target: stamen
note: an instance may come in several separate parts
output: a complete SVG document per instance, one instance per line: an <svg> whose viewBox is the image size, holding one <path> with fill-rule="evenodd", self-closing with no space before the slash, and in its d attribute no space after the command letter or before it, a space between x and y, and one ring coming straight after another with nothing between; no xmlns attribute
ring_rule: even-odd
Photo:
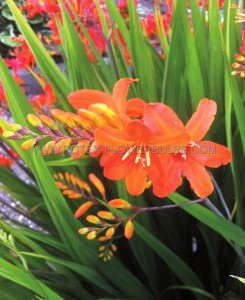
<svg viewBox="0 0 245 300"><path fill-rule="evenodd" d="M145 168L146 167L145 163L145 159L141 158L140 157L140 161L143 167Z"/></svg>
<svg viewBox="0 0 245 300"><path fill-rule="evenodd" d="M146 165L149 166L150 166L150 152L148 151L145 152L146 161Z"/></svg>
<svg viewBox="0 0 245 300"><path fill-rule="evenodd" d="M141 157L142 151L142 147L139 147L139 150L135 160L135 163L138 163Z"/></svg>
<svg viewBox="0 0 245 300"><path fill-rule="evenodd" d="M187 159L186 153L186 149L181 149L180 152L181 155L182 153L181 157L185 159Z"/></svg>
<svg viewBox="0 0 245 300"><path fill-rule="evenodd" d="M189 143L190 147L194 147L195 146L199 148L201 147L193 141L190 141Z"/></svg>
<svg viewBox="0 0 245 300"><path fill-rule="evenodd" d="M122 158L122 162L123 161L132 153L136 146L136 144L134 147L130 147L128 151L126 152Z"/></svg>

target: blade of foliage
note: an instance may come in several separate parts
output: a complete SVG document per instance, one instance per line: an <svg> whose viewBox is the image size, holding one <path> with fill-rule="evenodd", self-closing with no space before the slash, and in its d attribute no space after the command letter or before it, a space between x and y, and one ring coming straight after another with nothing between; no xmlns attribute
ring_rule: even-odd
<svg viewBox="0 0 245 300"><path fill-rule="evenodd" d="M179 285L177 286L173 286L167 289L166 291L177 290L179 289L190 291L195 294L198 294L205 297L205 299L217 300L218 299L211 294L201 289L195 287L189 286L183 286Z"/></svg>
<svg viewBox="0 0 245 300"><path fill-rule="evenodd" d="M101 275L92 269L86 266L85 266L61 259L56 258L48 256L41 255L39 254L35 254L27 252L22 252L20 253L26 256L30 256L56 263L68 268L69 269L75 272L80 275L84 278L103 290L104 290L115 296L119 296L118 292L111 286L109 285Z"/></svg>
<svg viewBox="0 0 245 300"><path fill-rule="evenodd" d="M8 262L1 258L0 259L0 276L1 276L27 288L38 294L45 299L50 300L63 300L63 298L61 297L44 284L40 281L35 278L30 272L23 269L23 270L20 269Z"/></svg>
<svg viewBox="0 0 245 300"><path fill-rule="evenodd" d="M153 102L157 100L160 96L160 87L158 83L160 83L162 78L156 78L157 72L158 64L153 65L152 57L140 27L139 20L137 13L135 8L134 1L128 1L129 15L130 37L130 44L129 48L133 63L136 78L139 78L140 80L138 84L139 93L143 99L148 102L150 100Z"/></svg>
<svg viewBox="0 0 245 300"><path fill-rule="evenodd" d="M64 33L61 36L63 37L62 46L64 47L69 75L73 90L77 90L81 88L89 88L100 89L100 86L94 66L90 62L83 45L79 34L69 16L68 13L63 4L62 1L58 1L61 8L63 24L62 28Z"/></svg>
<svg viewBox="0 0 245 300"><path fill-rule="evenodd" d="M213 229L215 231L221 234L224 238L232 241L244 247L245 247L245 232L239 227L228 220L219 216L213 212L206 208L198 204L194 204L182 207L184 210L197 219ZM176 193L171 194L167 197L176 204L188 202L188 199Z"/></svg>
<svg viewBox="0 0 245 300"><path fill-rule="evenodd" d="M154 8L154 13L155 19L157 26L158 31L159 33L159 37L158 37L160 42L163 54L165 59L168 57L169 50L169 46L167 38L163 24L160 10L159 5L156 4Z"/></svg>
<svg viewBox="0 0 245 300"><path fill-rule="evenodd" d="M224 86L224 62L222 54L222 49L220 39L219 25L220 21L220 14L217 1L209 1L209 47L209 89L210 89L209 93L209 97L220 103L219 108L220 113L223 108Z"/></svg>

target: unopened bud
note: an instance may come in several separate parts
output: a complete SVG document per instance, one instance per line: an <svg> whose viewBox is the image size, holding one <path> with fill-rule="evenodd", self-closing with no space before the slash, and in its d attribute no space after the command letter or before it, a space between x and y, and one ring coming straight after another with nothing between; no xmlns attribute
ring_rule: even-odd
<svg viewBox="0 0 245 300"><path fill-rule="evenodd" d="M89 177L90 182L92 183L102 196L105 201L106 196L105 195L105 188L102 182L101 181L95 174L91 173L90 173L88 177Z"/></svg>
<svg viewBox="0 0 245 300"><path fill-rule="evenodd" d="M86 219L88 222L98 225L99 224L101 224L101 220L97 217L93 215L88 215Z"/></svg>
<svg viewBox="0 0 245 300"><path fill-rule="evenodd" d="M114 208L131 209L132 207L132 205L126 201L122 199L115 199L110 201L109 200L108 205Z"/></svg>
<svg viewBox="0 0 245 300"><path fill-rule="evenodd" d="M42 127L42 125L41 121L36 115L32 114L28 114L27 117L27 121L28 119L29 123L35 127Z"/></svg>
<svg viewBox="0 0 245 300"><path fill-rule="evenodd" d="M21 145L21 149L24 151L31 149L37 144L37 140L35 139L30 139L26 141Z"/></svg>
<svg viewBox="0 0 245 300"><path fill-rule="evenodd" d="M134 226L132 221L130 219L126 224L124 234L127 239L131 239L132 236L134 231Z"/></svg>
<svg viewBox="0 0 245 300"><path fill-rule="evenodd" d="M89 210L89 209L93 204L94 206L94 202L92 201L88 201L86 202L79 207L75 213L75 218L79 218L80 217Z"/></svg>

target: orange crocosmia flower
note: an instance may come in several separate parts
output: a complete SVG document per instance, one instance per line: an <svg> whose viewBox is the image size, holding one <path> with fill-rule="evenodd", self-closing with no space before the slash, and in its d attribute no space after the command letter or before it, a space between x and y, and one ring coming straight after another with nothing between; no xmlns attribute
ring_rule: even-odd
<svg viewBox="0 0 245 300"><path fill-rule="evenodd" d="M159 185L163 172L164 165L163 167L159 158L159 148L168 147L169 151L174 151L175 147L188 144L189 138L188 134L181 132L171 132L171 135L164 134L156 136L149 126L145 125L141 120L131 120L125 127L124 129L117 129L107 126L98 128L95 132L95 137L97 144L104 147L104 151L102 155L100 163L104 168L104 176L112 180L117 180L125 178L126 186L129 193L133 195L139 195L145 191L147 179L150 178L153 185Z"/></svg>
<svg viewBox="0 0 245 300"><path fill-rule="evenodd" d="M173 119L173 127L184 128L184 132L188 134L190 138L188 145L180 148L176 148L176 152L161 156L161 161L164 166L164 171L168 177L164 176L162 182L157 186L153 187L155 194L161 197L164 197L173 192L174 192L181 182L181 177L185 176L190 183L193 190L199 197L204 198L213 192L213 185L210 177L205 167L217 168L222 165L226 165L231 161L232 155L229 149L226 147L210 141L202 141L213 121L217 108L216 104L213 100L203 99L199 104L196 111L188 122L185 127L175 114L171 116L170 112L165 111L165 106L159 103L147 106L144 120L146 124L151 123L155 133L157 133L162 130L168 131L168 127L165 124L166 119Z"/></svg>
<svg viewBox="0 0 245 300"><path fill-rule="evenodd" d="M101 91L86 89L76 91L72 93L67 97L71 105L76 109L78 109L78 115L80 109L83 117L85 118L84 109L98 113L97 109L96 104L104 104L104 114L101 110L100 116L104 118L109 126L116 128L122 129L123 128L122 124L125 124L130 121L130 116L135 117L135 115L140 116L143 114L143 100L138 98L133 98L128 101L126 100L129 88L131 83L138 81L138 79L125 78L118 81L114 86L112 96L106 93ZM114 113L114 117L113 122L109 122L107 116L112 115L112 111Z"/></svg>

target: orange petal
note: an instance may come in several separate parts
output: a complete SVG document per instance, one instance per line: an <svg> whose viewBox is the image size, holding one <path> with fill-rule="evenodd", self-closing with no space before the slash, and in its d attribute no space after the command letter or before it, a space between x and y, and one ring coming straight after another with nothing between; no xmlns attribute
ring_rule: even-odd
<svg viewBox="0 0 245 300"><path fill-rule="evenodd" d="M139 120L131 120L126 126L124 132L126 139L134 141L141 141L144 143L153 143L154 141L154 135L150 128L144 124Z"/></svg>
<svg viewBox="0 0 245 300"><path fill-rule="evenodd" d="M125 178L126 187L128 192L132 195L136 195L135 196L142 194L144 192L146 185L147 173L145 169L145 167L144 169L141 163L136 164L134 163L133 163L128 171L128 173Z"/></svg>
<svg viewBox="0 0 245 300"><path fill-rule="evenodd" d="M191 159L187 158L185 162L186 163L182 163L182 170L183 174L187 179L190 183L192 189L193 189L197 196L201 197L199 198L204 198L211 194L213 191L213 185L211 181L211 179L204 166Z"/></svg>
<svg viewBox="0 0 245 300"><path fill-rule="evenodd" d="M190 134L191 140L192 140L196 142L200 141L206 134L210 127L214 119L217 110L217 106L215 101L211 100L205 98L201 100L197 108L197 111L193 114L191 118L188 122L185 127L185 131Z"/></svg>
<svg viewBox="0 0 245 300"><path fill-rule="evenodd" d="M166 135L158 136L155 138L155 143L154 143L156 148L154 149L159 149L159 154L168 154L177 152L188 144L190 140L190 138L188 134L181 132L174 132L170 135Z"/></svg>
<svg viewBox="0 0 245 300"><path fill-rule="evenodd" d="M113 102L116 108L119 112L125 113L126 111L126 100L130 84L133 82L135 82L139 80L137 79L126 78L119 80L115 85L113 91Z"/></svg>
<svg viewBox="0 0 245 300"><path fill-rule="evenodd" d="M181 180L181 166L178 160L175 160L174 154L170 154L163 157L161 157L161 164L163 168L163 172L162 172L160 177L159 178L155 178L155 177L151 175L150 177L152 181L153 187L153 193L158 197L164 198L165 197L172 193L179 187Z"/></svg>
<svg viewBox="0 0 245 300"><path fill-rule="evenodd" d="M123 147L126 149L125 145L126 146L130 146L132 145L132 141L127 141L122 130L114 129L113 128L104 126L104 127L97 128L97 130L95 132L95 138L98 144L102 146L107 147L107 149L112 149L112 147L115 151L119 150L119 148Z"/></svg>
<svg viewBox="0 0 245 300"><path fill-rule="evenodd" d="M126 103L126 112L128 116L135 118L139 118L143 116L145 104L147 104L140 98L131 98L133 99L129 99Z"/></svg>
<svg viewBox="0 0 245 300"><path fill-rule="evenodd" d="M136 164L134 162L134 157L135 156L131 155L124 160L122 160L123 154L112 154L110 158L107 161L104 168L104 176L109 179L114 180L119 180L125 177L128 172L129 174L132 164Z"/></svg>
<svg viewBox="0 0 245 300"><path fill-rule="evenodd" d="M198 146L194 146L191 150L190 154L192 158L193 159L198 162L208 167L216 168L222 165L226 165L230 162L232 158L232 154L230 150L226 147L216 143L208 141L202 141L198 143Z"/></svg>
<svg viewBox="0 0 245 300"><path fill-rule="evenodd" d="M70 95L69 93L68 99L69 103L76 109L84 108L88 108L90 104L97 103L102 103L106 104L110 107L112 107L112 97L106 93L104 92L94 90L84 89L83 90L79 90L71 93Z"/></svg>
<svg viewBox="0 0 245 300"><path fill-rule="evenodd" d="M158 135L168 134L169 135L173 134L173 132L178 131L184 131L184 126L183 124L174 111L169 107L168 106L161 103L157 103L153 104L146 104L145 106L144 123L147 125Z"/></svg>

